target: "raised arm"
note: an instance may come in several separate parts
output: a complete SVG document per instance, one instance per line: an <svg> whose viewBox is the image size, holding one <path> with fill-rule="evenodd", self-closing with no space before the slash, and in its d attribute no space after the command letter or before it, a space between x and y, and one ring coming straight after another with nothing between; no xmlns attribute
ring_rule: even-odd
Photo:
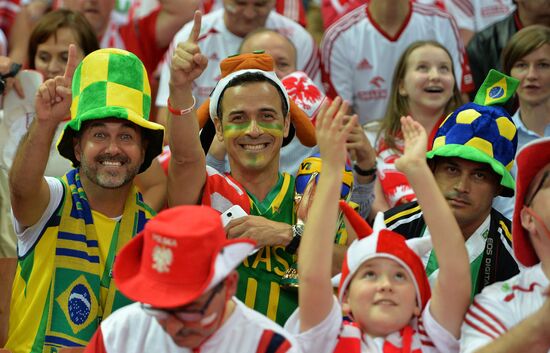
<svg viewBox="0 0 550 353"><path fill-rule="evenodd" d="M205 157L199 138L199 127L194 108L181 115L170 114L168 120L169 143L172 155L169 166L168 179L168 201L170 206L185 204L198 204L202 194L202 190L206 180ZM193 28L187 41L178 44L171 59L169 88L170 92L168 100L170 106L177 110L184 110L191 107L195 104L195 99L192 94L192 83L206 68L208 60L201 52L197 42L200 32L202 16L200 12L195 11Z"/></svg>
<svg viewBox="0 0 550 353"><path fill-rule="evenodd" d="M49 79L40 86L35 98L36 116L31 125L28 132L23 138L16 153L9 177L12 208L16 219L23 226L30 226L36 223L40 218L49 203L49 189L44 177L44 172L48 161L50 148L58 124L69 115L72 100L71 93L71 86L73 74L77 65L76 48L72 43L69 48L69 57L64 75Z"/></svg>
<svg viewBox="0 0 550 353"><path fill-rule="evenodd" d="M345 165L347 155L346 150L346 141L349 134L357 120L355 115L344 124L344 117L348 108L347 104L342 102L340 98L336 98L330 106L323 104L317 117L316 131L323 164L322 172L316 187L315 196L311 206L301 242L298 260L298 265L300 280L299 300L300 312L300 332L305 331L321 322L329 313L333 304L333 291L331 281L332 250L338 215L338 205L342 180L342 171Z"/></svg>
<svg viewBox="0 0 550 353"><path fill-rule="evenodd" d="M461 231L451 210L440 191L435 179L426 162L427 135L422 126L410 117L402 117L401 121L403 134L405 139L405 154L396 161L396 167L406 175L415 192L431 235L434 250L438 260L440 270L433 288L430 309L433 316L438 322L456 337L460 337L460 328L465 314L469 305L471 287L469 261Z"/></svg>

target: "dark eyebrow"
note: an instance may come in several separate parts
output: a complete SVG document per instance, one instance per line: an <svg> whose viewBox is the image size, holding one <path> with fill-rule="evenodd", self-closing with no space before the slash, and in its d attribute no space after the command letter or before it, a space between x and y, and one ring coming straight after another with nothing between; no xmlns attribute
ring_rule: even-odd
<svg viewBox="0 0 550 353"><path fill-rule="evenodd" d="M90 123L88 128L97 128L106 127L106 123L105 122L100 120L97 120ZM122 123L122 126L128 128L132 129L136 131L138 130L138 128L134 123L127 121L126 121Z"/></svg>
<svg viewBox="0 0 550 353"><path fill-rule="evenodd" d="M259 109L260 112L269 112L278 113L276 109L268 107L263 108ZM243 110L236 110L229 112L228 116L240 114L245 114L246 116L246 112Z"/></svg>
<svg viewBox="0 0 550 353"><path fill-rule="evenodd" d="M272 108L263 108L259 110L261 111L259 112L269 112L278 113L276 109Z"/></svg>
<svg viewBox="0 0 550 353"><path fill-rule="evenodd" d="M493 172L493 170L490 166L486 165L482 166L478 168L475 168L474 171L479 172Z"/></svg>
<svg viewBox="0 0 550 353"><path fill-rule="evenodd" d="M443 159L445 160L442 160L442 164L445 164L450 165L456 167L458 167L459 164L456 162L452 160L447 159Z"/></svg>

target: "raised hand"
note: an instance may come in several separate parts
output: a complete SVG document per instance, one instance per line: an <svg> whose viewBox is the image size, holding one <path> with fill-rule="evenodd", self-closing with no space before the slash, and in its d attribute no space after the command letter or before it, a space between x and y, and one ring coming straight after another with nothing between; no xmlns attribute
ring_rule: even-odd
<svg viewBox="0 0 550 353"><path fill-rule="evenodd" d="M188 39L184 42L178 44L174 51L171 61L170 70L170 85L175 88L177 87L190 86L195 79L200 76L206 67L209 60L202 54L198 44L198 39L200 34L202 15L200 11L196 11L194 15L193 26Z"/></svg>
<svg viewBox="0 0 550 353"><path fill-rule="evenodd" d="M421 165L426 162L426 157L427 135L422 125L414 120L409 116L401 117L401 127L405 142L405 148L404 153L395 163L397 169L405 173L411 168Z"/></svg>
<svg viewBox="0 0 550 353"><path fill-rule="evenodd" d="M346 145L351 158L353 162L363 169L368 169L372 168L375 164L376 160L376 152L369 141L362 127L358 121L357 121L350 133L348 137Z"/></svg>
<svg viewBox="0 0 550 353"><path fill-rule="evenodd" d="M357 122L357 116L354 115L346 121L346 113L348 110L348 106L347 102L342 102L341 97L336 97L330 106L324 101L317 116L316 129L317 140L323 162L323 166L328 165L337 167L339 174L344 167L347 157L346 143L351 131Z"/></svg>
<svg viewBox="0 0 550 353"><path fill-rule="evenodd" d="M41 121L56 123L60 122L70 115L70 109L72 101L72 93L71 88L73 75L78 63L76 48L74 44L69 44L69 54L67 63L64 74L48 80L41 84L36 95L35 101L37 118Z"/></svg>

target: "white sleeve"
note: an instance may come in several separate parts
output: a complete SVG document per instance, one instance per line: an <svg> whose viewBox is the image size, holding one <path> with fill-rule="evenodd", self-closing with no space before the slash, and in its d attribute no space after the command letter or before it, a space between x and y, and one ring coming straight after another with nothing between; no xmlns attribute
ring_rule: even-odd
<svg viewBox="0 0 550 353"><path fill-rule="evenodd" d="M161 74L155 103L157 107L167 107L167 100L169 96L169 85L170 73L169 62L173 54L173 42L167 51L166 51L163 62L161 64Z"/></svg>
<svg viewBox="0 0 550 353"><path fill-rule="evenodd" d="M352 46L348 46L346 36L350 33L339 34L338 31L332 31L329 29L323 40L321 53L322 57L323 69L328 76L330 83L338 95L344 100L353 102L353 88L352 84L355 71L355 66L349 62L349 51Z"/></svg>
<svg viewBox="0 0 550 353"><path fill-rule="evenodd" d="M499 299L501 292L500 285L493 285L483 289L482 293L476 295L473 302L467 312L462 326L461 339L461 353L472 352L488 344L506 332L514 324L508 321L513 320L513 313L509 311L510 307L505 302Z"/></svg>
<svg viewBox="0 0 550 353"><path fill-rule="evenodd" d="M422 323L428 339L432 341L438 352L443 353L459 353L459 340L451 333L438 323L435 319L431 314L430 307L431 299L427 304L423 312L422 317Z"/></svg>
<svg viewBox="0 0 550 353"><path fill-rule="evenodd" d="M332 353L336 345L343 319L342 316L342 309L336 297L334 297L333 305L330 312L324 320L316 326L304 332L300 332L299 306L294 312L287 321L284 327L287 331L293 335L298 343L300 348L303 352Z"/></svg>
<svg viewBox="0 0 550 353"><path fill-rule="evenodd" d="M448 13L452 15L460 29L464 29L476 32L475 20L474 5L471 0L444 0L445 8Z"/></svg>
<svg viewBox="0 0 550 353"><path fill-rule="evenodd" d="M50 191L50 198L46 209L37 223L29 227L23 227L17 220L12 213L12 218L14 227L18 241L18 256L22 257L35 245L42 230L50 218L59 206L63 197L63 185L59 179L51 177L45 177Z"/></svg>

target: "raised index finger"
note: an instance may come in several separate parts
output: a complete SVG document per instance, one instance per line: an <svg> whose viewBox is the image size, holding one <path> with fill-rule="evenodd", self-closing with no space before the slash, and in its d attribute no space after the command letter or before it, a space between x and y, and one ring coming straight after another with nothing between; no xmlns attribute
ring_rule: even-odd
<svg viewBox="0 0 550 353"><path fill-rule="evenodd" d="M78 65L78 61L76 56L77 54L76 50L76 46L74 44L70 44L69 47L68 59L67 62L64 75L63 77L65 78L72 79L74 73Z"/></svg>
<svg viewBox="0 0 550 353"><path fill-rule="evenodd" d="M200 34L202 18L202 13L198 10L194 12L193 26L188 39L188 42L197 43Z"/></svg>

